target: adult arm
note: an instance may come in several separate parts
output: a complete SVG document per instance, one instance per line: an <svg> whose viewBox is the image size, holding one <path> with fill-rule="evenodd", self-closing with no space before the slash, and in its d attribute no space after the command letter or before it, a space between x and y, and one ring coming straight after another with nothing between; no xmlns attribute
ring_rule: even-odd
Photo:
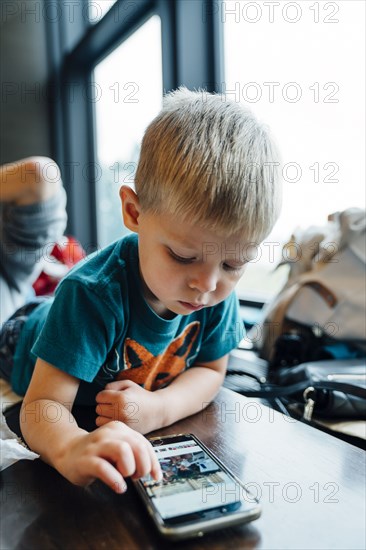
<svg viewBox="0 0 366 550"><path fill-rule="evenodd" d="M10 202L19 205L26 205L45 201L55 195L62 184L60 171L56 163L50 158L39 156L34 156L17 161L13 163L6 164L0 167L0 202Z"/></svg>

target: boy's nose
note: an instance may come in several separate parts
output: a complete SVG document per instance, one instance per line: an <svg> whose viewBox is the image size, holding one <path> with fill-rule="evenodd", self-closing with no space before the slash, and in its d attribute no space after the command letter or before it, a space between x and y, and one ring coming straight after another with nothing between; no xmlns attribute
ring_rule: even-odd
<svg viewBox="0 0 366 550"><path fill-rule="evenodd" d="M194 274L189 281L189 287L192 289L197 290L202 294L216 290L217 282L217 278L215 274L211 272L206 272L202 271L202 272Z"/></svg>

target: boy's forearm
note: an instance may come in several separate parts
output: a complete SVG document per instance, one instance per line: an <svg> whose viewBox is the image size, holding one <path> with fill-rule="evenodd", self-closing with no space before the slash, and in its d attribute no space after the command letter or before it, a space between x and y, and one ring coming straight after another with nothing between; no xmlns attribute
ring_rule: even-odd
<svg viewBox="0 0 366 550"><path fill-rule="evenodd" d="M161 395L163 406L163 426L167 426L181 419L201 411L217 394L224 380L224 373L205 367L197 366L191 368L183 373L178 377L167 387L157 391Z"/></svg>
<svg viewBox="0 0 366 550"><path fill-rule="evenodd" d="M54 467L59 471L62 459L65 454L70 447L72 442L88 433L78 426L75 419L68 408L60 403L54 401L42 399L28 403L23 404L20 415L20 424L22 433L26 442L31 449L39 454L43 460Z"/></svg>
<svg viewBox="0 0 366 550"><path fill-rule="evenodd" d="M29 402L21 408L21 427L26 441L33 450L39 453L43 460L53 466L68 480L76 485L87 486L96 479L100 479L116 492L121 493L127 489L125 478L131 476L137 479L151 474L158 481L161 477L161 471L155 454L152 447L142 436L122 422L111 422L90 433L79 428L69 409L58 402L46 399L37 399Z"/></svg>

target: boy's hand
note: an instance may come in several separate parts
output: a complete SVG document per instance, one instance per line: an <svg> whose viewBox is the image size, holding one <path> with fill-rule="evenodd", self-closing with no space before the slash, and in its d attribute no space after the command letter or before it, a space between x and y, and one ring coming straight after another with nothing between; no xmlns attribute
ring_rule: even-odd
<svg viewBox="0 0 366 550"><path fill-rule="evenodd" d="M105 389L98 393L96 397L97 404L96 411L98 415L96 422L97 426L102 426L113 420L120 420L138 432L144 434L159 428L163 426L162 415L162 401L158 392L152 392L144 389L134 382L127 380L123 380L110 383L106 385Z"/></svg>
<svg viewBox="0 0 366 550"><path fill-rule="evenodd" d="M135 479L151 474L154 479L159 480L161 476L161 469L155 453L150 443L144 437L121 422L111 422L91 432L76 437L57 464L57 468L68 480L77 485L86 486L98 478L106 484L117 493L123 493L127 488L124 478L129 476Z"/></svg>

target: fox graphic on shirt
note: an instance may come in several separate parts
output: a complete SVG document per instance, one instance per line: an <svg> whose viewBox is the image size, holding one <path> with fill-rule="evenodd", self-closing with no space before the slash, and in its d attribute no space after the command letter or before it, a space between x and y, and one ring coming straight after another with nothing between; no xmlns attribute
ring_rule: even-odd
<svg viewBox="0 0 366 550"><path fill-rule="evenodd" d="M186 361L190 354L200 330L200 322L194 321L185 327L182 333L170 343L168 347L160 354L155 356L145 347L136 341L130 338L126 338L124 346L124 362L125 368L117 374L116 380L130 380L140 385L146 389L154 391L168 384L186 369L187 365Z"/></svg>

